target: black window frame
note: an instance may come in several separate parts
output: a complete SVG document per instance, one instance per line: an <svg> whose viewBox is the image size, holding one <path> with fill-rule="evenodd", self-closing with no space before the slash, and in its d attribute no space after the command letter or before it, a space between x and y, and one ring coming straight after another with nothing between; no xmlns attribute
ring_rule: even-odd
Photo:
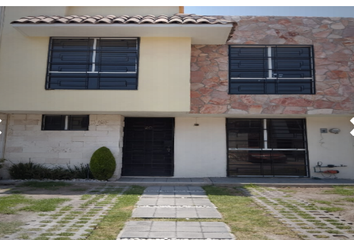
<svg viewBox="0 0 354 240"><path fill-rule="evenodd" d="M295 95L293 94L309 95L316 94L315 83L315 73L314 50L312 45L229 45L229 94L243 95L248 94L256 95L267 94L274 94ZM288 55L284 55L288 51ZM245 53L242 54L242 49Z"/></svg>
<svg viewBox="0 0 354 240"><path fill-rule="evenodd" d="M88 131L89 129L89 115L64 115L48 114L44 114L43 116L42 114L42 119L41 130L44 131ZM58 126L53 127L53 125L48 124L48 119L51 118L56 121L59 122ZM83 118L80 120L82 121L81 126L75 125L75 120L77 123L77 118L81 118L79 117Z"/></svg>
<svg viewBox="0 0 354 240"><path fill-rule="evenodd" d="M290 176L309 177L308 139L307 138L306 119L300 118L226 118L227 158L227 176L263 176ZM271 162L271 173L265 171L263 167ZM278 170L279 168L288 169L287 173ZM259 142L258 146L251 145L255 140ZM252 135L258 131L258 136ZM304 164L298 168L301 161ZM294 164L294 159L299 162ZM258 155L259 159L254 157ZM299 171L294 169L302 169Z"/></svg>
<svg viewBox="0 0 354 240"><path fill-rule="evenodd" d="M140 38L132 37L133 38L101 37L51 37L49 43L47 65L45 89L49 90L138 90L139 55Z"/></svg>

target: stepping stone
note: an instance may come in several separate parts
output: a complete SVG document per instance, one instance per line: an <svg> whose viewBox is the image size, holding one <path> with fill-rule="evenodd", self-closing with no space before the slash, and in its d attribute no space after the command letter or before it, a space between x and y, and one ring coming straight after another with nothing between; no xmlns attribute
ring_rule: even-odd
<svg viewBox="0 0 354 240"><path fill-rule="evenodd" d="M219 218L217 219L222 218L221 214L215 209L217 208L208 208L190 207L186 208L174 207L139 207L135 209L134 208L132 215L133 218Z"/></svg>
<svg viewBox="0 0 354 240"><path fill-rule="evenodd" d="M160 239L173 239L178 238L189 239L193 239L197 238L202 240L210 238L221 239L226 239L235 240L235 238L226 224L221 222L187 222L165 221L160 221L156 222L150 221L130 221L125 224L123 229L116 238L119 240L129 238L137 238ZM138 226L142 226L142 228L134 229L128 227L136 227ZM145 229L149 228L149 230Z"/></svg>

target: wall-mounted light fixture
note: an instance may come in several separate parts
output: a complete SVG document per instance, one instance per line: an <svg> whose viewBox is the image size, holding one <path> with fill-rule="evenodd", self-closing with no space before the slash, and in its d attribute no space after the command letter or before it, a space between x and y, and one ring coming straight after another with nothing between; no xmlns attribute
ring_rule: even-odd
<svg viewBox="0 0 354 240"><path fill-rule="evenodd" d="M338 134L340 131L340 129L338 128L332 128L328 130L330 131L329 132L334 134Z"/></svg>

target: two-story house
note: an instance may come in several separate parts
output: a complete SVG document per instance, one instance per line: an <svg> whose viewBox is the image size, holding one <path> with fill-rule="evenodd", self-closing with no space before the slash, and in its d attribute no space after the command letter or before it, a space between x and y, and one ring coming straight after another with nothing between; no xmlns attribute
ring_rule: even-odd
<svg viewBox="0 0 354 240"><path fill-rule="evenodd" d="M338 178L353 178L354 162L354 138L349 134L353 127L349 120L354 116L354 18L286 17L242 17L232 16L214 17L183 14L180 7L6 7L2 35L0 54L0 104L1 156L14 162L25 161L56 165L88 163L93 152L101 146L109 147L116 158L117 166L114 177L133 176L208 177L260 176L333 177L330 173L315 173L313 167L318 163L340 165Z"/></svg>

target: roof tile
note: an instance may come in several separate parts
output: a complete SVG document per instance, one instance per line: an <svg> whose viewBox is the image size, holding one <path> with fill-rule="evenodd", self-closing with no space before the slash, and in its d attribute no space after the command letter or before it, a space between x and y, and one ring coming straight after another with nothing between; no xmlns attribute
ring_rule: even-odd
<svg viewBox="0 0 354 240"><path fill-rule="evenodd" d="M23 17L10 23L23 24L87 24L151 24L227 24L232 23L222 18L221 18L191 14L178 13L172 16L162 15L157 16L153 15L148 15L144 16L138 15L132 16L124 15L120 16L110 15L105 16L97 15L93 16L85 15L77 16L79 15L61 16L47 16L43 15L39 16L31 16Z"/></svg>

